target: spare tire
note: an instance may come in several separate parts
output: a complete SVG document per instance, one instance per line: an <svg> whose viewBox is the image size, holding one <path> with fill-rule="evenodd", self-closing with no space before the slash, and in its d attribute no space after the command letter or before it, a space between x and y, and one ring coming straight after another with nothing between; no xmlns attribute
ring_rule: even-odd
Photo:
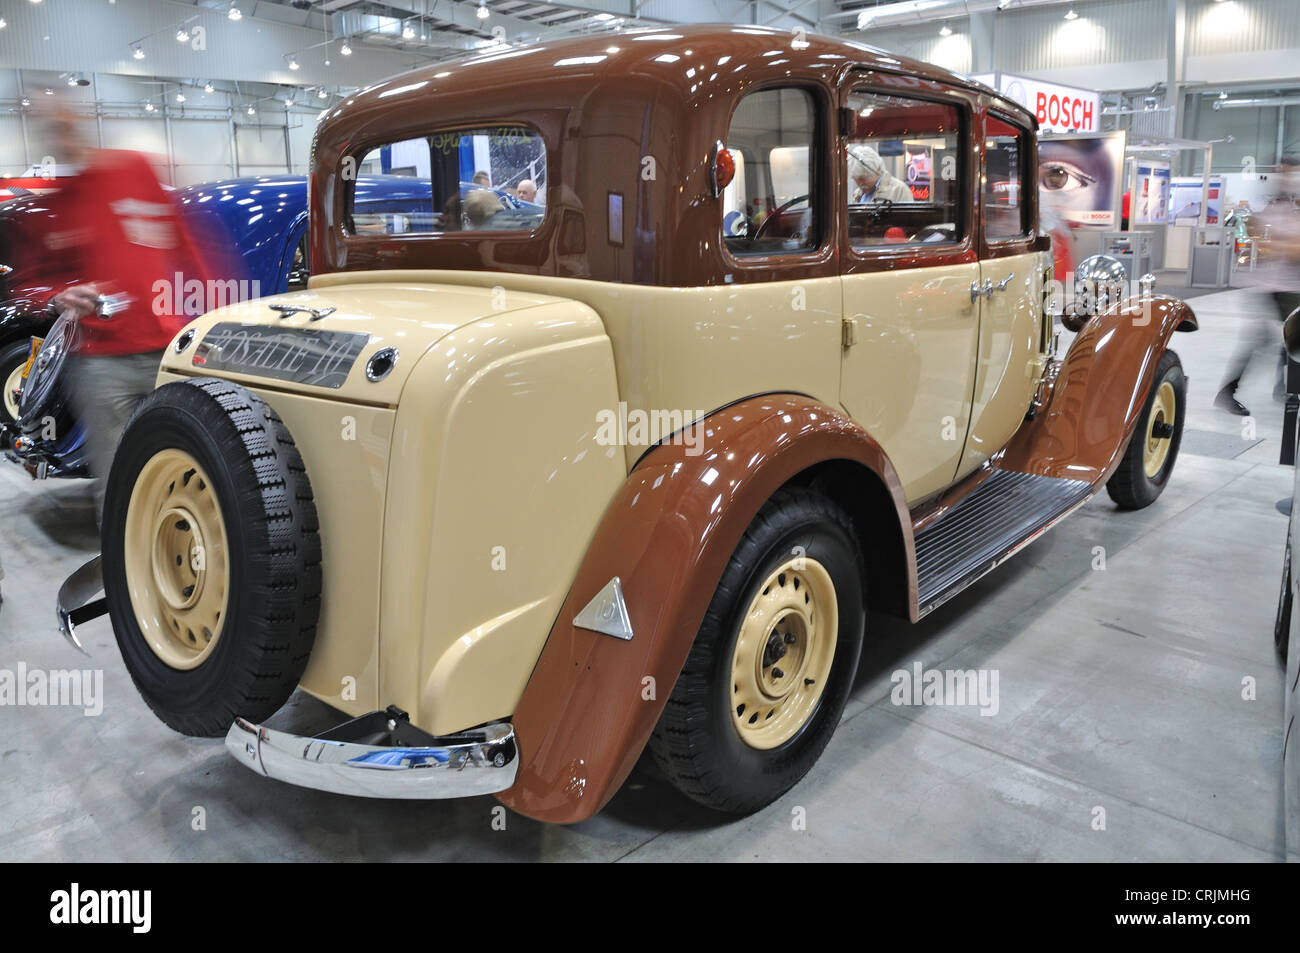
<svg viewBox="0 0 1300 953"><path fill-rule="evenodd" d="M103 578L113 629L127 669L146 702L167 725L190 736L223 735L237 716L258 722L273 714L293 693L313 646L320 607L321 553L317 516L309 478L291 435L271 407L247 389L224 380L204 379L164 384L140 403L124 430L107 481L103 520Z"/></svg>

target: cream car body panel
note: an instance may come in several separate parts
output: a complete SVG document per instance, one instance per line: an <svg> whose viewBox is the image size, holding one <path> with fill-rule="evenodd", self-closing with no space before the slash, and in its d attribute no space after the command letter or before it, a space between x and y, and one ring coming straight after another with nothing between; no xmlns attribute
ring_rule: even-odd
<svg viewBox="0 0 1300 953"><path fill-rule="evenodd" d="M618 398L631 411L675 410L703 414L757 393L798 392L835 406L840 400L841 278L683 288L636 286L583 279L461 271L347 272L311 278L311 293L327 296L334 287L387 282L402 286L463 284L488 288L507 285L506 300L513 303L513 295L557 295L587 304L600 316L612 345L618 384ZM651 444L629 442L624 450L627 471Z"/></svg>
<svg viewBox="0 0 1300 953"><path fill-rule="evenodd" d="M980 327L979 305L972 301L970 286L979 276L979 264L973 263L847 275L843 277L844 317L853 322L854 343L843 350L841 402L852 418L880 443L896 469L910 503L948 487L956 471L970 419Z"/></svg>
<svg viewBox="0 0 1300 953"><path fill-rule="evenodd" d="M992 293L980 299L978 358L969 433L956 475L957 479L976 470L1000 450L1022 424L1042 376L1047 357L1043 320L1043 269L1039 252L989 259L980 262L980 284L986 288L991 281Z"/></svg>
<svg viewBox="0 0 1300 953"><path fill-rule="evenodd" d="M601 516L627 475L620 447L599 442L598 411L615 408L618 398L610 343L596 314L579 303L562 303L485 319L446 336L410 375L397 413L390 474L380 610L381 698L409 712L414 723L437 735L512 715Z"/></svg>

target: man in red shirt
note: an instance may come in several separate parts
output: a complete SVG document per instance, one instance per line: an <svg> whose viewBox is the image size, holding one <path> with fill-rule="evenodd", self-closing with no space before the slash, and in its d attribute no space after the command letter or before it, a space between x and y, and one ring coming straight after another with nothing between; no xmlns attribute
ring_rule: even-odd
<svg viewBox="0 0 1300 953"><path fill-rule="evenodd" d="M84 145L77 119L65 114L49 118L46 131L57 161L81 168L50 196L50 210L35 253L55 257L66 286L50 300L59 312L71 311L80 318L82 333L77 359L69 369L74 405L86 428L92 471L96 479L96 514L102 512L104 484L119 437L137 402L153 389L163 349L193 315L175 312L175 303L184 297L177 293L159 293L159 281L169 288L177 278L206 280L202 262L176 208L145 155L126 151L90 150ZM110 316L97 307L103 297L111 297L116 305Z"/></svg>

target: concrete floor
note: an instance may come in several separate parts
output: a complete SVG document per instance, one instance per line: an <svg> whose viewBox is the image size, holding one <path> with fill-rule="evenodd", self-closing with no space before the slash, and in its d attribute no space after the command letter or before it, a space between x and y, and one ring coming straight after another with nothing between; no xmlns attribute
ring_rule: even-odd
<svg viewBox="0 0 1300 953"><path fill-rule="evenodd" d="M93 658L80 658L56 633L52 602L59 582L97 548L87 482L33 484L16 466L0 465L0 552L7 574L0 617L0 669L103 666L104 714L89 718L70 708L0 708L0 860L829 860L1282 860L1281 773L1282 672L1271 648L1271 626L1287 522L1273 504L1291 493L1292 470L1276 465L1282 408L1270 398L1272 366L1262 361L1241 396L1256 413L1257 445L1242 439L1242 421L1212 408L1211 401L1250 297L1234 290L1195 300L1203 330L1174 340L1190 379L1188 425L1211 456L1184 451L1169 487L1155 506L1137 513L1118 513L1104 493L1025 552L916 626L873 617L857 685L839 730L811 775L778 802L747 820L723 821L678 796L645 759L603 813L573 828L547 826L510 814L499 831L493 798L446 802L376 802L295 789L256 776L229 759L220 741L184 739L158 722L139 698L123 668L106 619L81 628ZM902 707L890 703L891 673L920 662L927 668L997 670L1000 710L986 718L974 707ZM300 728L320 723L327 709L298 694L276 720ZM1255 700L1243 700L1244 679L1254 679ZM1104 547L1105 570L1096 570L1096 547Z"/></svg>

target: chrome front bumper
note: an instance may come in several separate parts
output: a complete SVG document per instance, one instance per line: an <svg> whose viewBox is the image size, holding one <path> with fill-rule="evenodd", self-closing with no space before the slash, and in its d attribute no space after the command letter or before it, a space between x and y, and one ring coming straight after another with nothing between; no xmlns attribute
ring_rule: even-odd
<svg viewBox="0 0 1300 953"><path fill-rule="evenodd" d="M363 716L314 737L299 736L237 719L226 736L226 747L236 759L255 772L295 785L354 796L411 799L439 799L491 794L512 786L518 767L518 753L512 725L498 722L451 736L434 737L410 725L403 714L391 710Z"/></svg>

